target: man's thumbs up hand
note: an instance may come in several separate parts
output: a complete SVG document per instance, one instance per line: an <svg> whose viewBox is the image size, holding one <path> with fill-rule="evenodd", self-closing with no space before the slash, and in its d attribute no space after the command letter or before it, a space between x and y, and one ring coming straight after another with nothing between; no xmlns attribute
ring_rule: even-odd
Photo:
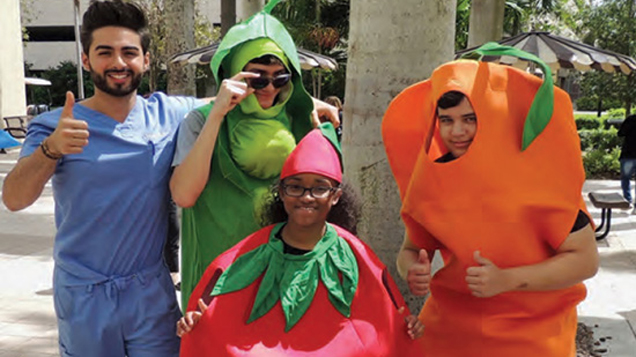
<svg viewBox="0 0 636 357"><path fill-rule="evenodd" d="M73 93L69 91L66 94L66 101L61 113L57 127L53 133L45 140L50 153L56 156L61 155L82 153L84 146L88 145L88 138L89 136L88 125L86 121L75 119L73 115L73 108L75 103L75 99Z"/></svg>
<svg viewBox="0 0 636 357"><path fill-rule="evenodd" d="M421 249L418 254L418 258L416 262L412 264L407 273L407 282L411 293L417 296L423 296L428 294L431 277L431 264L426 250Z"/></svg>
<svg viewBox="0 0 636 357"><path fill-rule="evenodd" d="M479 265L470 267L467 270L466 282L473 295L477 297L491 297L510 290L510 278L505 269L500 269L490 260L484 257L482 257L480 251L475 251L473 255L474 261Z"/></svg>

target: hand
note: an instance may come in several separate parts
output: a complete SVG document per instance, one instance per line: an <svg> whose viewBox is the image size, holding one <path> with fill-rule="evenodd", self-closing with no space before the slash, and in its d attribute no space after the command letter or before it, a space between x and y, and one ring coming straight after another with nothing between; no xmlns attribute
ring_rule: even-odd
<svg viewBox="0 0 636 357"><path fill-rule="evenodd" d="M339 113L337 108L333 106L315 98L312 98L314 104L314 108L312 112L312 123L314 127L318 127L321 122L321 118L325 117L333 124L334 128L339 127L340 123L339 117Z"/></svg>
<svg viewBox="0 0 636 357"><path fill-rule="evenodd" d="M254 89L249 87L247 83L242 80L246 78L256 78L260 76L260 74L251 72L240 72L230 79L226 79L222 81L212 109L218 112L221 118L223 117L244 99L253 93Z"/></svg>
<svg viewBox="0 0 636 357"><path fill-rule="evenodd" d="M52 154L57 155L77 154L83 152L83 148L87 145L89 136L88 125L86 121L74 119L73 114L73 108L75 101L73 93L69 91L66 94L66 100L57 126L54 132L46 139L48 147Z"/></svg>
<svg viewBox="0 0 636 357"><path fill-rule="evenodd" d="M509 279L504 269L500 269L491 261L481 256L479 251L474 251L474 260L480 266L472 267L468 267L467 272L466 281L470 290L474 296L483 298L487 297L491 297L510 290L509 287Z"/></svg>
<svg viewBox="0 0 636 357"><path fill-rule="evenodd" d="M412 340L416 339L422 336L424 330L424 326L418 318L411 314L410 314L404 318L407 326L407 333ZM404 314L405 308L403 305L398 311L399 314Z"/></svg>
<svg viewBox="0 0 636 357"><path fill-rule="evenodd" d="M201 318L206 312L208 307L202 299L198 299L198 304L200 311L192 311L186 312L185 316L180 319L177 323L177 336L181 337L185 334L190 332L198 323Z"/></svg>
<svg viewBox="0 0 636 357"><path fill-rule="evenodd" d="M431 265L426 250L422 249L419 252L418 259L408 270L406 279L411 293L417 296L424 296L429 293L429 287L431 279Z"/></svg>

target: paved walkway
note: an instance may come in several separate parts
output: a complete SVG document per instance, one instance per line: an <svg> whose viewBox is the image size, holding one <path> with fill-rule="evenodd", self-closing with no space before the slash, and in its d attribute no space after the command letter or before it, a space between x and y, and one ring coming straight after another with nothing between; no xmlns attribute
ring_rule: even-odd
<svg viewBox="0 0 636 357"><path fill-rule="evenodd" d="M0 291L0 357L54 356L58 354L56 324L52 298L51 281L53 264L51 256L54 231L52 188L48 184L42 196L32 207L17 213L10 213L0 203L0 273L2 277L2 285ZM586 282L589 289L588 297L579 307L581 320L594 328L596 338L611 336L597 348L608 350L602 356L619 357L636 357L636 215L629 215L624 211L614 211L612 229L608 238L600 242L601 268L596 277ZM620 192L619 181L587 181L584 191L597 191ZM0 154L0 183L15 163L18 152L14 150L5 155ZM590 207L595 218L599 219L600 211Z"/></svg>

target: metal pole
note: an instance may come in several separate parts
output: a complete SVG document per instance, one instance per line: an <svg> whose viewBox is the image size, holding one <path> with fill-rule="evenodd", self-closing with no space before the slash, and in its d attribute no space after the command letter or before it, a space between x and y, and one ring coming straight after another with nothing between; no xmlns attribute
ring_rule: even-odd
<svg viewBox="0 0 636 357"><path fill-rule="evenodd" d="M82 51L81 47L80 38L79 21L80 23L79 0L74 0L74 6L75 22L74 26L75 34L75 38L77 57L77 67L78 89L78 99L83 99L85 98L83 81L83 77L81 55Z"/></svg>

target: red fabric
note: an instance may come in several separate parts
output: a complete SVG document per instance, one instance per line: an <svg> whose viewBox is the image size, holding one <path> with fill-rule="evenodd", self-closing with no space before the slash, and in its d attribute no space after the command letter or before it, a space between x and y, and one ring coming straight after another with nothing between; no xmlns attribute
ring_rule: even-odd
<svg viewBox="0 0 636 357"><path fill-rule="evenodd" d="M319 129L314 129L301 140L285 162L281 174L281 180L290 176L303 173L311 173L321 175L335 180L342 183L342 172L339 157L335 149L329 140L325 138Z"/></svg>
<svg viewBox="0 0 636 357"><path fill-rule="evenodd" d="M359 283L351 308L351 318L343 317L328 300L326 288L320 283L309 310L289 332L284 333L285 321L280 302L265 315L249 324L245 323L249 316L261 279L257 279L253 284L242 290L212 298L208 310L193 331L183 337L181 347L181 357L210 356L310 356L422 356L420 342L411 340L408 336L404 317L409 314L408 309L400 315L392 300L391 294L399 307L404 305L404 300L387 273L384 277L388 284L383 283L383 272L385 267L367 245L343 229L336 227L338 234L348 242L356 256L359 268ZM218 277L218 271L224 269L239 256L267 242L273 225L262 229L248 237L220 256L211 263L193 294L188 305L188 311L196 309L196 302L209 288Z"/></svg>

